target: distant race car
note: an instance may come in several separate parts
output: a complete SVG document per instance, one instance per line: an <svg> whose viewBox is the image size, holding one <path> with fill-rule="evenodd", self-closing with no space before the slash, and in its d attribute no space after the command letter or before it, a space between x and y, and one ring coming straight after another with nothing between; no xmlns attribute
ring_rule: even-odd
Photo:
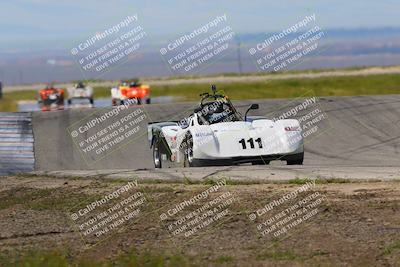
<svg viewBox="0 0 400 267"><path fill-rule="evenodd" d="M137 79L133 81L124 81L120 83L117 87L111 89L112 103L113 106L125 104L126 100L136 100L136 104L141 104L144 102L149 105L151 101L149 93L150 87L146 85L141 84Z"/></svg>
<svg viewBox="0 0 400 267"><path fill-rule="evenodd" d="M60 89L56 88L55 89L53 85L49 85L44 88L45 89L40 89L38 93L38 104L42 111L59 110L63 110L64 108L64 96L65 92L64 89Z"/></svg>
<svg viewBox="0 0 400 267"><path fill-rule="evenodd" d="M246 117L250 110L259 108L258 104L252 104L247 110L244 117L236 110L228 98L222 94L218 94L213 85L213 94L205 93L200 95L202 98L199 106L188 118L181 121L161 122L149 124L148 129L148 137L153 153L154 166L160 169L167 162L183 163L184 167L219 165L228 165L244 163L261 164L268 164L272 160L279 160L286 161L288 165L303 165L304 152L302 131L298 120L288 119L273 121L260 116Z"/></svg>
<svg viewBox="0 0 400 267"><path fill-rule="evenodd" d="M74 100L87 99L92 106L94 104L93 95L93 88L89 86L84 85L84 84L80 82L73 87L67 89L68 91L68 105L72 105L73 101Z"/></svg>

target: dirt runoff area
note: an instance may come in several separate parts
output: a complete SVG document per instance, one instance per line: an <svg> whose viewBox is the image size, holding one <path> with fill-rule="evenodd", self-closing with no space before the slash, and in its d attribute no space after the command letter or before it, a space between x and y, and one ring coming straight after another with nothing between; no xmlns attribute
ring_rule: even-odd
<svg viewBox="0 0 400 267"><path fill-rule="evenodd" d="M254 184L239 184L222 177L216 180L208 180L201 184L185 183L139 183L133 179L108 181L99 179L61 178L33 176L17 176L0 178L0 266L18 265L27 266L342 266L400 266L400 182L392 181L356 182L313 180L294 180L284 183Z"/></svg>

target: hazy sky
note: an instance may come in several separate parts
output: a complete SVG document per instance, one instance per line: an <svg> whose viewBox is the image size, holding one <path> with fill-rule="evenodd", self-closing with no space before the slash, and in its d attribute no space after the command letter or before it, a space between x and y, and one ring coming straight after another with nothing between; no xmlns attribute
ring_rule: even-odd
<svg viewBox="0 0 400 267"><path fill-rule="evenodd" d="M140 22L148 34L157 35L163 34L172 35L190 31L195 27L203 24L215 16L226 13L228 15L230 24L237 33L248 33L277 31L297 21L306 15L316 13L317 23L324 28L364 28L387 27L400 27L400 1L392 0L355 0L295 0L263 1L259 0L247 1L223 0L200 0L196 1L186 0L160 0L156 1L112 0L0 0L0 40L11 40L21 38L32 38L39 39L46 36L69 36L86 35L98 30L104 29L116 23L122 18L132 14L138 14Z"/></svg>
<svg viewBox="0 0 400 267"><path fill-rule="evenodd" d="M141 66L135 70L136 75L154 75L154 65L158 68L158 75L168 75L168 71L163 66L158 51L166 42L175 40L184 34L189 33L212 20L217 16L227 15L227 24L237 34L256 33L260 34L264 33L279 32L293 25L307 16L316 15L315 23L328 33L326 41L330 41L329 29L365 29L389 27L400 29L400 0L249 0L245 1L231 0L103 0L0 0L0 79L6 77L5 81L9 83L18 83L35 81L80 79L80 69L74 69L66 75L65 68L53 68L51 64L45 70L37 68L35 64L42 64L44 59L48 62L57 62L53 59L59 60L60 64L71 64L71 49L98 33L116 25L128 16L138 15L138 24L147 32L143 44L149 56L147 70ZM132 69L126 68L124 74L119 70L114 72L113 79L131 75ZM373 64L389 64L384 60L373 61ZM379 40L384 37L384 31L377 31ZM366 65L365 61L357 63L350 61L352 67L355 64ZM244 37L245 42L253 39ZM225 70L236 71L235 67ZM14 69L10 68L10 64L15 64Z"/></svg>

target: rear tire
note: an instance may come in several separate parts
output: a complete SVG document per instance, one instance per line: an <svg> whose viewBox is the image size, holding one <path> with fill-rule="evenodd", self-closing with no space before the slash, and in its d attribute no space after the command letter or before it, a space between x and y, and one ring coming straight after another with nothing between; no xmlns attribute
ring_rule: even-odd
<svg viewBox="0 0 400 267"><path fill-rule="evenodd" d="M90 98L89 101L92 106L94 103L94 99L92 98Z"/></svg>

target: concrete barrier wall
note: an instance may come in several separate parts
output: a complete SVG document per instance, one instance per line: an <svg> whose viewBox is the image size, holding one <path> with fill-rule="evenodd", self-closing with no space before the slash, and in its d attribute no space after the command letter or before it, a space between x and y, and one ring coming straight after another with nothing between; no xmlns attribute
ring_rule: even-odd
<svg viewBox="0 0 400 267"><path fill-rule="evenodd" d="M34 167L33 137L32 132L31 117L31 113L0 113L0 175L4 175L12 173L27 172L32 171Z"/></svg>

